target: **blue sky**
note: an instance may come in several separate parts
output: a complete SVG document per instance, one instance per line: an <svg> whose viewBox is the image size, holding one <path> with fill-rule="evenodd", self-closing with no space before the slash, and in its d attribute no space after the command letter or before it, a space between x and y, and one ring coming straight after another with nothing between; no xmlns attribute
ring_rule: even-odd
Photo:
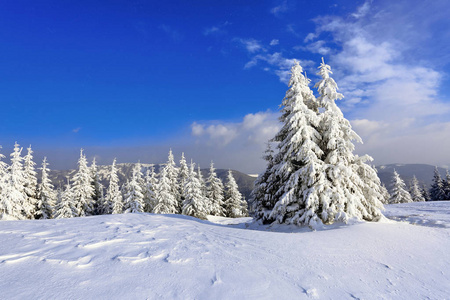
<svg viewBox="0 0 450 300"><path fill-rule="evenodd" d="M278 106L284 96L289 67L296 58L314 83L316 69L322 56L334 69L334 77L346 99L338 103L365 143L356 151L372 155L377 163L414 163L449 164L450 130L449 75L450 65L450 22L447 16L450 6L447 1L367 1L244 1L142 1L14 1L0 2L0 97L2 112L0 122L0 143L3 147L2 153L8 154L16 140L25 147L32 143L38 161L45 154L54 168L75 167L79 149L84 147L89 157L97 156L101 164L109 164L115 156L121 162L140 161L151 163L164 162L170 146L178 157L182 151L205 166L213 158L218 167L233 168L247 172L260 172L264 165L260 158L266 141L278 130Z"/></svg>

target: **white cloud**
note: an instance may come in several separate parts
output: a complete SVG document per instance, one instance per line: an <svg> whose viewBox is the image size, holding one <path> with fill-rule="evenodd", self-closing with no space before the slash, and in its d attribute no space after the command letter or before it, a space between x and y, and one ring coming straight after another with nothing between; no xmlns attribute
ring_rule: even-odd
<svg viewBox="0 0 450 300"><path fill-rule="evenodd" d="M349 18L326 16L315 19L317 25L316 32L305 39L309 44L304 48L319 54L319 49L327 44L335 44L333 56L328 61L335 73L334 77L346 99L339 104L350 119L357 133L361 135L366 144L358 147L359 151L363 150L374 156L377 163L410 162L441 164L448 163L449 157L441 151L441 146L449 146L450 134L449 126L450 120L450 104L448 98L444 98L438 93L445 75L431 63L434 57L425 57L412 50L417 46L416 32L421 30L424 35L422 23L426 23L423 19L435 18L437 14L429 15L424 11L420 19L414 18L410 10L417 10L414 5L401 1L402 11L396 11L398 5L384 2L382 6L372 7L368 0ZM436 46L420 44L420 48ZM331 34L332 40L322 41ZM323 40L311 41L324 35ZM398 24L398 17L402 20L403 24Z"/></svg>
<svg viewBox="0 0 450 300"><path fill-rule="evenodd" d="M226 33L225 27L231 24L231 23L227 21L222 23L221 24L208 27L206 27L203 31L203 35L207 36L214 35L222 35Z"/></svg>
<svg viewBox="0 0 450 300"><path fill-rule="evenodd" d="M273 39L272 41L271 39L270 46L274 46L279 44L279 40L277 39Z"/></svg>
<svg viewBox="0 0 450 300"><path fill-rule="evenodd" d="M288 3L287 0L284 0L278 5L274 7L269 11L276 16L279 16L284 13L288 11L289 9Z"/></svg>
<svg viewBox="0 0 450 300"><path fill-rule="evenodd" d="M81 129L81 127L77 127L79 128L75 128L71 131L74 133L78 133Z"/></svg>
<svg viewBox="0 0 450 300"><path fill-rule="evenodd" d="M265 162L260 160L265 148L265 144L279 131L280 125L278 118L279 114L273 112L267 111L265 112L252 113L245 115L241 122L221 122L213 121L202 123L194 122L191 126L191 133L202 152L207 153L214 153L214 156L218 162L240 170L262 170Z"/></svg>
<svg viewBox="0 0 450 300"><path fill-rule="evenodd" d="M287 83L289 79L289 73L290 69L296 60L298 60L303 67L311 66L315 63L311 62L313 61L296 59L292 58L285 58L280 52L276 52L271 54L260 54L256 55L248 62L246 64L243 68L248 69L254 67L260 62L264 62L277 69L273 72L280 78L280 81Z"/></svg>
<svg viewBox="0 0 450 300"><path fill-rule="evenodd" d="M245 47L245 49L250 53L254 53L264 49L260 41L258 41L254 39L243 39L241 38L237 40Z"/></svg>

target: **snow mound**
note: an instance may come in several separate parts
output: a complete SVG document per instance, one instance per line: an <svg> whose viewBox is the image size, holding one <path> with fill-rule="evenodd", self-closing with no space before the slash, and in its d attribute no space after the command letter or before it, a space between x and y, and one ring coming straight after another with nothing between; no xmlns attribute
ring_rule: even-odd
<svg viewBox="0 0 450 300"><path fill-rule="evenodd" d="M232 219L213 217L206 221L180 215L124 214L54 220L22 221L2 221L0 228L0 281L1 298L6 299L247 299L423 299L449 299L449 281L450 259L448 253L450 246L449 216L450 202L387 206L387 213L391 218L419 214L430 223L443 222L446 226L415 226L405 222L357 223L353 225L341 225L313 232L306 228L284 229L252 223L250 218Z"/></svg>

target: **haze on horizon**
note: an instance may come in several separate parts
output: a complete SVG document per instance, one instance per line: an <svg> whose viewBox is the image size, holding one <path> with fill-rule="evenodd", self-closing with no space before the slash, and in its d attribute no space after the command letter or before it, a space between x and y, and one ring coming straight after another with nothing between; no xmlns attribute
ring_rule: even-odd
<svg viewBox="0 0 450 300"><path fill-rule="evenodd" d="M439 0L428 3L421 1L335 1L332 5L327 1L254 1L244 4L233 1L224 1L187 3L178 1L151 2L107 1L40 1L5 1L0 4L0 36L1 40L0 97L2 112L0 137L1 153L8 157L16 140L25 148L32 144L37 163L46 155L53 169L75 168L80 148L85 148L88 158L97 157L98 164L110 164L115 156L122 162L164 163L171 147L178 161L182 152L205 168L212 159L218 168L230 168L249 173L257 173L264 169L263 153L266 143L279 129L278 106L283 99L291 65L297 58L313 84L318 80L315 74L322 57L332 67L334 78L345 98L337 103L365 143L355 152L374 156L374 164L405 163L450 164L450 99L450 21L447 14L450 8L448 1Z"/></svg>

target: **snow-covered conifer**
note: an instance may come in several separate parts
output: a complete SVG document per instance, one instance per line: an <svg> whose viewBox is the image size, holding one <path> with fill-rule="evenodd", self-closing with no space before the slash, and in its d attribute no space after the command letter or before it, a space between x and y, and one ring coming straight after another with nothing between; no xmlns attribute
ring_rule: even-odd
<svg viewBox="0 0 450 300"><path fill-rule="evenodd" d="M33 160L33 152L30 145L27 149L27 154L24 158L24 176L25 180L24 185L25 192L27 196L23 209L25 214L28 219L34 219L35 215L35 210L37 199L37 181L35 167L36 163Z"/></svg>
<svg viewBox="0 0 450 300"><path fill-rule="evenodd" d="M103 186L100 182L98 171L96 163L96 158L94 157L90 168L91 176L91 184L94 191L93 198L92 196L93 202L94 210L93 214L102 214L101 211L101 204L104 199L103 198Z"/></svg>
<svg viewBox="0 0 450 300"><path fill-rule="evenodd" d="M443 198L446 200L450 200L450 175L449 170L446 170L446 175L444 179L443 177L443 188L445 197Z"/></svg>
<svg viewBox="0 0 450 300"><path fill-rule="evenodd" d="M207 205L206 200L202 192L201 188L202 188L199 180L196 176L194 169L194 164L191 160L190 171L186 180L184 189L183 194L183 199L182 214L195 217L201 219L206 219L207 211Z"/></svg>
<svg viewBox="0 0 450 300"><path fill-rule="evenodd" d="M135 213L144 211L144 196L142 192L142 179L141 164L137 163L134 167L132 171L132 176L126 187L124 199L124 213Z"/></svg>
<svg viewBox="0 0 450 300"><path fill-rule="evenodd" d="M153 210L153 213L162 214L174 214L178 213L178 202L173 193L172 187L172 183L168 175L168 169L172 168L167 165L161 170L159 181L157 188L156 196L157 204Z"/></svg>
<svg viewBox="0 0 450 300"><path fill-rule="evenodd" d="M166 176L169 180L170 192L176 200L177 202L177 212L175 213L181 213L181 196L178 181L178 174L179 170L176 166L176 163L175 163L173 154L171 148L168 156L168 160L165 167L166 171Z"/></svg>
<svg viewBox="0 0 450 300"><path fill-rule="evenodd" d="M391 197L388 190L385 185L384 182L381 187L381 189L383 196L383 204L388 204Z"/></svg>
<svg viewBox="0 0 450 300"><path fill-rule="evenodd" d="M416 176L413 176L413 178L410 184L410 188L409 191L413 202L424 202L425 200L420 189L418 180L417 180Z"/></svg>
<svg viewBox="0 0 450 300"><path fill-rule="evenodd" d="M80 157L78 161L78 172L74 175L72 189L77 207L78 212L80 216L92 215L94 212L94 204L93 200L94 194L94 188L92 187L92 183L91 172L87 164L87 161L82 148L80 151Z"/></svg>
<svg viewBox="0 0 450 300"><path fill-rule="evenodd" d="M352 129L350 124L334 101L344 98L343 95L337 92L337 83L329 76L332 74L330 66L324 63L322 59L318 74L323 78L316 85L320 96L318 100L324 111L321 115L320 131L322 135L321 146L324 153L324 161L326 165L326 173L331 189L326 197L332 201L325 204L327 212L322 217L322 221L331 222L335 220L340 220L345 222L350 218L362 219L371 221L378 219L381 215L383 196L381 192L381 184L375 170L365 163L373 159L369 156L358 157L353 154L355 147L353 142L363 143L361 139Z"/></svg>
<svg viewBox="0 0 450 300"><path fill-rule="evenodd" d="M207 179L206 196L210 203L210 207L209 214L216 216L225 216L224 202L224 188L221 179L217 177L214 166L213 162L211 160L210 170L209 175Z"/></svg>
<svg viewBox="0 0 450 300"><path fill-rule="evenodd" d="M122 194L119 188L119 179L117 174L116 163L116 159L114 159L111 168L109 175L109 185L106 194L105 200L102 206L102 214L119 214L123 212L123 205Z"/></svg>
<svg viewBox="0 0 450 300"><path fill-rule="evenodd" d="M17 143L15 143L13 152L11 155L11 163L5 176L1 193L0 204L0 219L11 220L19 220L26 219L26 215L24 212L24 205L27 197L24 186L25 182L21 153L22 149Z"/></svg>
<svg viewBox="0 0 450 300"><path fill-rule="evenodd" d="M273 158L272 167L267 172L268 178L261 183L265 185L263 189L265 196L257 200L266 202L260 205L264 210L256 215L264 222L270 222L275 221L279 223L298 224L314 224L321 218L328 220L327 207L329 207L327 192L329 188L327 184L324 171L325 165L321 159L323 153L319 145L321 136L317 129L320 121L316 109L317 105L313 105L316 101L309 87L309 80L303 75L301 67L297 61L292 68L289 88L283 101L280 120L284 125L272 140L277 143L278 151ZM264 213L267 205L269 209L273 202L274 206L270 214Z"/></svg>
<svg viewBox="0 0 450 300"><path fill-rule="evenodd" d="M79 214L74 199L74 195L71 188L69 178L67 178L67 184L65 190L58 189L57 202L54 211L54 219L66 218L70 218L77 217Z"/></svg>
<svg viewBox="0 0 450 300"><path fill-rule="evenodd" d="M408 203L412 202L411 196L407 190L406 191L406 187L405 183L398 173L394 170L392 184L392 188L391 197L389 203L391 204L404 203Z"/></svg>
<svg viewBox="0 0 450 300"><path fill-rule="evenodd" d="M239 192L238 187L231 170L229 170L227 178L225 197L224 203L226 211L226 216L234 218L249 216L243 213L243 209L247 204L243 198L241 193Z"/></svg>
<svg viewBox="0 0 450 300"><path fill-rule="evenodd" d="M198 163L197 172L197 177L199 181L201 188L201 192L204 198L205 196L206 198L206 183L203 177L203 175L199 164ZM210 207L209 202L207 206L208 208L208 214L209 212L209 205Z"/></svg>
<svg viewBox="0 0 450 300"><path fill-rule="evenodd" d="M156 205L157 204L156 199L156 192L158 181L154 170L154 166L153 166L149 169L147 169L144 182L143 194L144 196L144 212L148 212L151 213Z"/></svg>
<svg viewBox="0 0 450 300"><path fill-rule="evenodd" d="M429 193L430 197L430 201L436 201L445 200L445 193L443 185L443 180L442 182L441 176L437 167L436 165L434 172L433 180Z"/></svg>
<svg viewBox="0 0 450 300"><path fill-rule="evenodd" d="M177 179L179 198L177 199L179 202L179 206L181 210L183 206L184 194L184 190L187 180L189 176L189 170L183 151L182 154L180 161L180 166L178 170L178 181Z"/></svg>
<svg viewBox="0 0 450 300"><path fill-rule="evenodd" d="M48 176L49 172L47 159L45 156L42 163L41 174L41 181L38 187L37 199L36 212L36 219L48 219L52 217L53 213L53 209L56 203L56 196L53 184Z"/></svg>
<svg viewBox="0 0 450 300"><path fill-rule="evenodd" d="M274 165L273 159L274 153L270 142L268 142L263 159L267 161L267 167L264 173L260 174L256 180L254 184L255 188L252 190L251 197L251 209L255 214L255 218L262 220L267 220L275 204L274 201L274 196L276 192L273 188L275 184L269 180L271 177L271 172Z"/></svg>
<svg viewBox="0 0 450 300"><path fill-rule="evenodd" d="M421 189L421 193L423 198L424 198L424 201L430 201L430 197L427 186L425 185L423 185Z"/></svg>

